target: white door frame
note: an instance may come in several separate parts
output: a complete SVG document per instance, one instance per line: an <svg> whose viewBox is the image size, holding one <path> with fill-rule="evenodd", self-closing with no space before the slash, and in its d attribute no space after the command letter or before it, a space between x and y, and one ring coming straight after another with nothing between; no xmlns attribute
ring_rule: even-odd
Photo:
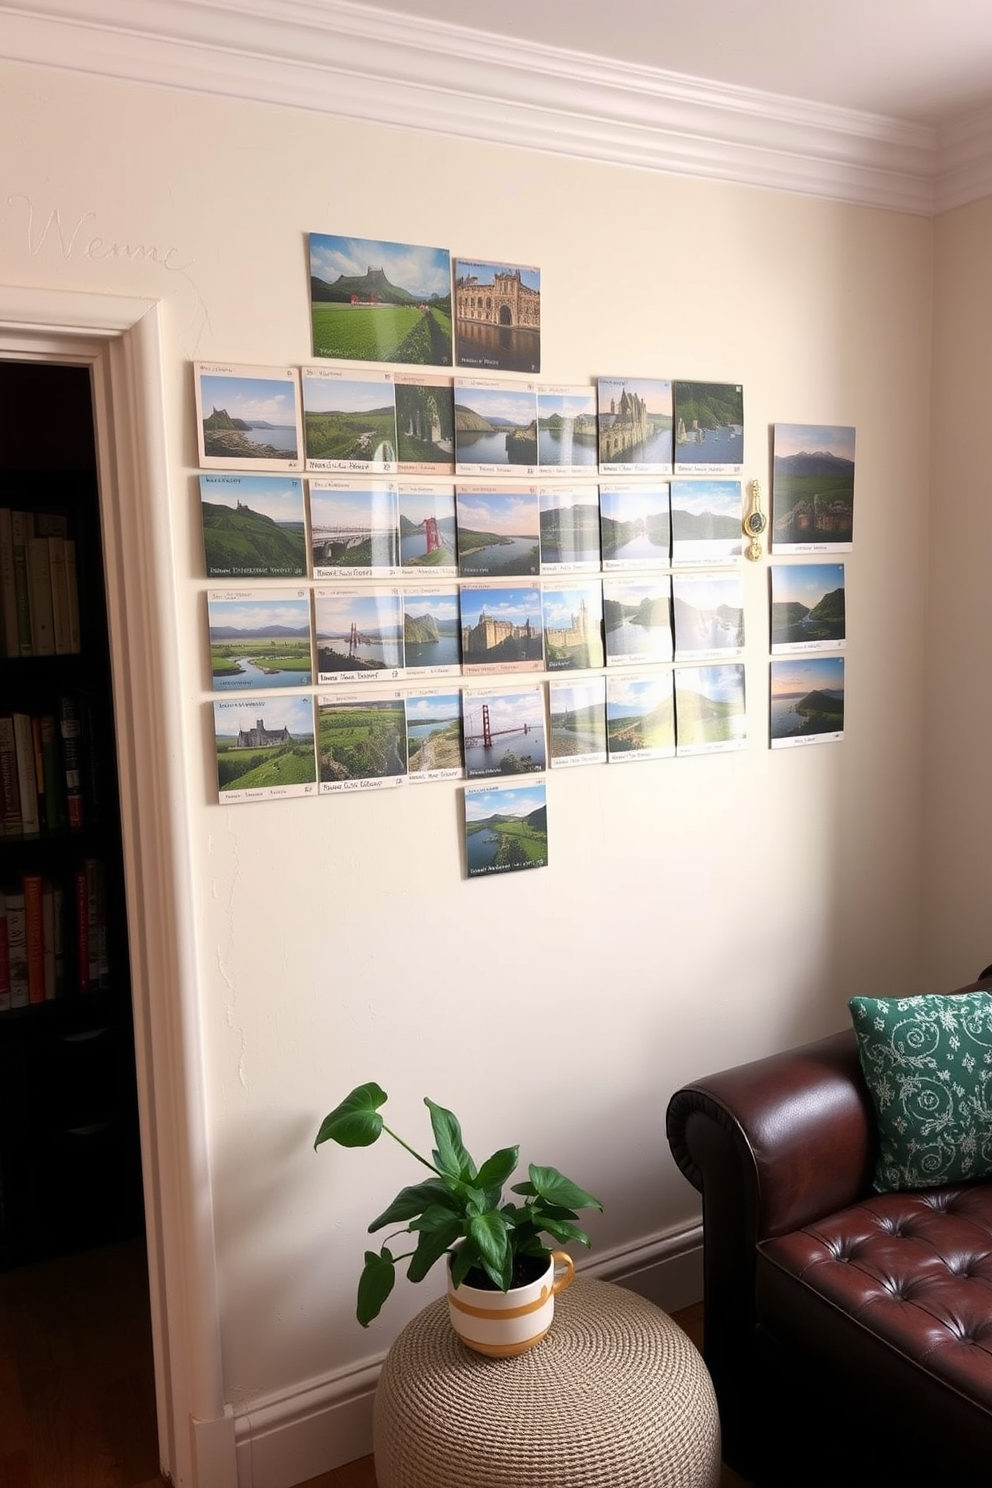
<svg viewBox="0 0 992 1488"><path fill-rule="evenodd" d="M234 1488L236 1481L234 1420L224 1401L192 898L189 802L182 756L180 675L176 650L176 592L164 432L159 307L154 301L81 293L0 287L0 357L88 366L92 380L120 785L160 1457L162 1472L183 1488Z"/></svg>

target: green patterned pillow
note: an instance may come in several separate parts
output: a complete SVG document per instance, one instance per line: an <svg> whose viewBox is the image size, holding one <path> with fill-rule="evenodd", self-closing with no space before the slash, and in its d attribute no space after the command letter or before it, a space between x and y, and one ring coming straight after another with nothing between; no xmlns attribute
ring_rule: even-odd
<svg viewBox="0 0 992 1488"><path fill-rule="evenodd" d="M928 995L903 999L853 997L849 1003L863 1072L874 1102L879 1124L880 1148L873 1184L876 1192L935 1187L992 1174L992 993L977 992L952 996Z"/></svg>

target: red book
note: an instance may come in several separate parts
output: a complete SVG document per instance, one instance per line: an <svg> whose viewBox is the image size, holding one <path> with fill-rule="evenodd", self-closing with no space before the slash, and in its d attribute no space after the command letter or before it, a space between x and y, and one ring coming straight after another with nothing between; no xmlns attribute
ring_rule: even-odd
<svg viewBox="0 0 992 1488"><path fill-rule="evenodd" d="M22 874L21 882L24 901L25 934L29 1004L45 1002L43 888L41 874Z"/></svg>

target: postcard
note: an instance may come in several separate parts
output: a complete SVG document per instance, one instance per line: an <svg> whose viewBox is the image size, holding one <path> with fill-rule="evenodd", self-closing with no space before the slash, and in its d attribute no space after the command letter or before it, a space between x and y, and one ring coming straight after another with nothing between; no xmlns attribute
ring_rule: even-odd
<svg viewBox="0 0 992 1488"><path fill-rule="evenodd" d="M814 651L842 649L846 643L845 588L845 567L844 563L790 564L775 563L770 568L771 604L771 649L773 654L785 651Z"/></svg>
<svg viewBox="0 0 992 1488"><path fill-rule="evenodd" d="M404 698L398 693L317 695L317 755L319 770L319 788L321 795L399 786L407 784L407 742Z"/></svg>
<svg viewBox="0 0 992 1488"><path fill-rule="evenodd" d="M311 313L314 356L355 361L451 366L452 349L450 256L447 249L313 233L309 235Z"/></svg>
<svg viewBox="0 0 992 1488"><path fill-rule="evenodd" d="M455 352L458 365L496 371L539 373L541 362L540 328L541 318L540 269L457 258L454 262L455 324Z"/></svg>
<svg viewBox="0 0 992 1488"><path fill-rule="evenodd" d="M462 750L462 709L460 692L447 692L437 689L408 694L405 700L409 781L414 784L443 779L461 778L465 774Z"/></svg>
<svg viewBox="0 0 992 1488"><path fill-rule="evenodd" d="M219 798L224 803L317 795L317 773L314 749L313 695L269 694L265 696L215 700L213 707Z"/></svg>
<svg viewBox="0 0 992 1488"><path fill-rule="evenodd" d="M361 682L398 679L403 676L403 616L400 591L395 588L373 590L316 588L314 592L314 616L317 651L318 682L322 683Z"/></svg>
<svg viewBox="0 0 992 1488"><path fill-rule="evenodd" d="M395 390L392 373L328 367L320 368L303 368L301 376L306 470L389 474L397 471Z"/></svg>
<svg viewBox="0 0 992 1488"><path fill-rule="evenodd" d="M462 691L463 738L466 773L469 778L542 772L547 766L544 699L544 687L539 684L529 688L503 691Z"/></svg>
<svg viewBox="0 0 992 1488"><path fill-rule="evenodd" d="M550 762L552 769L606 763L607 753L605 701L607 680L600 675L579 681L554 681L549 682Z"/></svg>
<svg viewBox="0 0 992 1488"><path fill-rule="evenodd" d="M400 570L400 547L397 487L394 483L338 479L309 479L309 490L312 565L315 577L396 577Z"/></svg>
<svg viewBox="0 0 992 1488"><path fill-rule="evenodd" d="M307 551L303 483L301 477L282 475L244 475L229 474L200 474L199 479L206 573L208 578L287 578L307 576Z"/></svg>
<svg viewBox="0 0 992 1488"><path fill-rule="evenodd" d="M773 431L773 467L771 544L774 553L828 551L847 551L852 548L855 469L855 431L854 427L793 424L775 424Z"/></svg>
<svg viewBox="0 0 992 1488"><path fill-rule="evenodd" d="M601 473L672 474L673 417L672 384L669 380L634 378L602 378L598 380L597 393L599 443L598 447L599 469Z"/></svg>
<svg viewBox="0 0 992 1488"><path fill-rule="evenodd" d="M538 468L537 393L535 383L510 383L478 378L456 379L454 383L455 458L457 473L466 475L507 474L526 477L535 475Z"/></svg>
<svg viewBox="0 0 992 1488"><path fill-rule="evenodd" d="M543 867L548 864L548 837L546 783L542 780L527 785L476 787L464 787L464 800L467 874L469 878Z"/></svg>
<svg viewBox="0 0 992 1488"><path fill-rule="evenodd" d="M408 675L416 674L422 677L456 675L461 672L461 627L459 598L456 585L445 587L413 587L405 589L402 594L404 626L404 662Z"/></svg>
<svg viewBox="0 0 992 1488"><path fill-rule="evenodd" d="M605 571L669 567L671 550L670 490L668 482L651 482L647 484L622 483L599 484L602 566Z"/></svg>
<svg viewBox="0 0 992 1488"><path fill-rule="evenodd" d="M723 575L675 575L672 584L676 660L681 661L740 655L743 651L745 640L743 579L739 573Z"/></svg>
<svg viewBox="0 0 992 1488"><path fill-rule="evenodd" d="M309 589L277 590L211 591L208 595L208 619L212 690L217 691L295 687L311 685L313 678L312 637Z"/></svg>
<svg viewBox="0 0 992 1488"><path fill-rule="evenodd" d="M606 677L606 719L608 756L610 764L615 764L672 757L676 754L673 674L668 671L641 676L617 675Z"/></svg>
<svg viewBox="0 0 992 1488"><path fill-rule="evenodd" d="M741 558L743 542L743 511L741 483L735 480L698 479L694 480L673 480L670 485L672 544L672 564L676 567L727 562Z"/></svg>
<svg viewBox="0 0 992 1488"><path fill-rule="evenodd" d="M205 468L228 468L248 463L256 471L298 471L303 469L303 443L298 369L292 367L274 368L194 362L193 366L200 465Z"/></svg>
<svg viewBox="0 0 992 1488"><path fill-rule="evenodd" d="M671 579L666 575L654 579L638 578L610 578L603 581L603 612L606 660L607 666L672 662L673 655Z"/></svg>
<svg viewBox="0 0 992 1488"><path fill-rule="evenodd" d="M400 561L405 577L428 577L457 576L456 511L454 488L449 483L403 483L398 493L399 507Z"/></svg>
<svg viewBox="0 0 992 1488"><path fill-rule="evenodd" d="M744 442L743 390L741 385L718 383L675 381L674 388L675 447L675 473L740 473L743 465Z"/></svg>
<svg viewBox="0 0 992 1488"><path fill-rule="evenodd" d="M570 573L599 571L601 562L599 494L597 485L571 486L542 486L538 488L540 519L540 560L542 573Z"/></svg>
<svg viewBox="0 0 992 1488"><path fill-rule="evenodd" d="M596 388L589 385L539 385L537 389L538 435L538 461L542 475L588 475L595 472L598 464L598 429Z"/></svg>
<svg viewBox="0 0 992 1488"><path fill-rule="evenodd" d="M462 667L465 674L481 672L534 672L544 670L544 658L541 591L537 585L516 587L463 585L460 592L462 639Z"/></svg>
<svg viewBox="0 0 992 1488"><path fill-rule="evenodd" d="M840 656L799 656L770 662L770 747L777 748L838 741L844 737L844 658Z"/></svg>
<svg viewBox="0 0 992 1488"><path fill-rule="evenodd" d="M742 749L746 743L745 669L743 663L677 668L674 672L677 754L682 756Z"/></svg>
<svg viewBox="0 0 992 1488"><path fill-rule="evenodd" d="M538 488L533 486L460 485L456 486L457 553L460 575L467 578L531 576L540 573L540 508Z"/></svg>
<svg viewBox="0 0 992 1488"><path fill-rule="evenodd" d="M422 476L454 473L455 448L453 384L451 378L432 374L396 373L394 378L396 411L398 472Z"/></svg>
<svg viewBox="0 0 992 1488"><path fill-rule="evenodd" d="M602 668L604 664L602 585L598 580L570 584L545 584L542 593L542 603L546 664L549 671Z"/></svg>

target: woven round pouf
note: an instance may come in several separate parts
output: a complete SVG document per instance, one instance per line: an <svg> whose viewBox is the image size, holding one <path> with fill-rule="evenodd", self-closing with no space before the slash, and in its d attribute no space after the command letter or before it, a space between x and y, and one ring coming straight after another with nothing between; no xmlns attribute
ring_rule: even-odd
<svg viewBox="0 0 992 1488"><path fill-rule="evenodd" d="M387 1353L375 1396L373 1423L375 1472L379 1488L716 1488L720 1472L720 1429L715 1394L702 1358L688 1337L664 1312L629 1290L610 1284L578 1279L557 1298L551 1331L539 1345L517 1357L499 1359L473 1353L453 1334L445 1298L433 1303L407 1325Z"/></svg>

